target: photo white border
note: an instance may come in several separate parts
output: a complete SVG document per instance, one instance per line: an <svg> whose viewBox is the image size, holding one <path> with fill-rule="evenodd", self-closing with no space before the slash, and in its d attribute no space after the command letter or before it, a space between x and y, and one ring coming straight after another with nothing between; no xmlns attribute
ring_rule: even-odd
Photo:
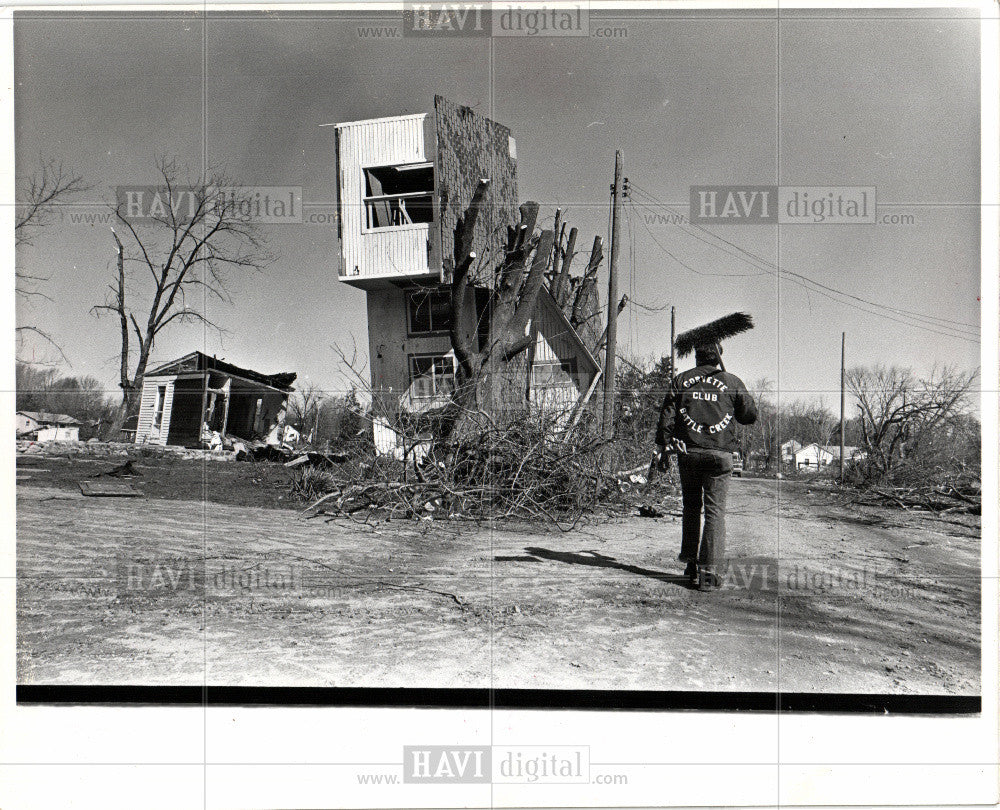
<svg viewBox="0 0 1000 810"><path fill-rule="evenodd" d="M681 712L547 712L432 709L15 706L15 556L12 520L6 519L0 550L0 807L149 808L211 807L666 806L730 803L742 806L896 804L928 805L995 804L998 800L998 501L998 395L1000 271L1000 39L996 4L887 0L877 3L800 1L796 2L590 2L591 10L668 9L978 9L982 17L982 376L983 464L982 715L953 717ZM405 743L526 745L541 742L554 745L590 745L592 762L630 774L629 787L605 790L591 786L432 786L358 787L358 772L392 772ZM3 244L8 268L13 268L14 151L12 6L0 10L5 58L0 66L0 120L8 157L0 171ZM53 0L16 6L18 10L100 11L159 10L402 10L402 3L138 4L131 3L67 4ZM0 430L13 433L13 341L0 348L5 385L0 388ZM14 515L14 459L9 442L0 474L0 514ZM14 323L13 293L0 297L5 322Z"/></svg>

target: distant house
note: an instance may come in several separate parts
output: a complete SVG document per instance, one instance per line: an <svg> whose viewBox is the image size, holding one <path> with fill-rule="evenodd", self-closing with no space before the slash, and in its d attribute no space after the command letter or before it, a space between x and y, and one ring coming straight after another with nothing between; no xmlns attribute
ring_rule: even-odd
<svg viewBox="0 0 1000 810"><path fill-rule="evenodd" d="M497 236L517 222L516 146L509 128L438 96L427 112L344 123L335 125L339 211L340 281L364 291L366 297L372 393L377 406L373 427L375 446L383 453L399 452L402 440L390 424L397 415L435 410L449 403L456 386L457 365L451 342L451 261L457 220L464 215L481 177L491 181L475 227L473 247L478 257L499 262ZM582 335L574 328L548 289L543 286L529 328L535 342L523 356L523 395L527 407L569 409L586 399L601 373L593 352L596 335ZM488 339L494 292L479 285L470 290L469 312L477 322L461 325L483 345Z"/></svg>
<svg viewBox="0 0 1000 810"><path fill-rule="evenodd" d="M21 438L32 438L40 442L49 441L78 441L81 422L73 417L67 415L33 411L17 411L16 416L16 437Z"/></svg>
<svg viewBox="0 0 1000 810"><path fill-rule="evenodd" d="M790 439L780 445L781 463L787 465L792 465L794 462L794 454L804 446L801 443L793 439Z"/></svg>
<svg viewBox="0 0 1000 810"><path fill-rule="evenodd" d="M834 460L834 456L826 448L822 447L816 443L811 443L801 447L792 453L795 469L818 469L828 465Z"/></svg>
<svg viewBox="0 0 1000 810"><path fill-rule="evenodd" d="M856 446L845 445L844 450L845 459L849 461L863 459L866 453ZM826 445L823 449L832 455L834 461L839 461L840 457L840 447L838 443L835 445Z"/></svg>
<svg viewBox="0 0 1000 810"><path fill-rule="evenodd" d="M196 351L145 373L134 443L197 447L201 445L203 434L215 432L243 439L264 438L272 428L282 420L286 404L296 373L265 374L228 363Z"/></svg>

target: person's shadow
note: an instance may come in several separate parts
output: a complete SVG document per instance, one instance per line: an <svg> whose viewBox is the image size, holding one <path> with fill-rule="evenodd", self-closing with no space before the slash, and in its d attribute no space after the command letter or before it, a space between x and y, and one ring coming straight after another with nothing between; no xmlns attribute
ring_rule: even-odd
<svg viewBox="0 0 1000 810"><path fill-rule="evenodd" d="M555 551L539 547L526 547L527 556L495 556L496 561L510 561L537 562L546 559L565 563L616 569L655 579L687 588L691 587L688 579L681 575L674 575L663 572L623 563L610 556L591 550L586 550L578 552L567 552Z"/></svg>

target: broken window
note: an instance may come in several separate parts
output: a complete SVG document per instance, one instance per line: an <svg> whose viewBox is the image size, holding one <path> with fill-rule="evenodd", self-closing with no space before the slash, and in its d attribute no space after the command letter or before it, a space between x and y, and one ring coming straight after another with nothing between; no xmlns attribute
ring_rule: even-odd
<svg viewBox="0 0 1000 810"><path fill-rule="evenodd" d="M410 394L414 399L430 398L449 395L455 391L455 370L453 358L445 355L410 355L409 360L410 384Z"/></svg>
<svg viewBox="0 0 1000 810"><path fill-rule="evenodd" d="M365 184L364 208L366 229L370 230L431 222L433 218L433 163L419 163L394 166L364 168Z"/></svg>
<svg viewBox="0 0 1000 810"><path fill-rule="evenodd" d="M532 365L531 374L532 388L538 389L545 388L561 388L577 384L577 366L575 357L562 360L538 360Z"/></svg>
<svg viewBox="0 0 1000 810"><path fill-rule="evenodd" d="M156 401L152 426L155 431L161 430L165 407L166 385L157 385Z"/></svg>
<svg viewBox="0 0 1000 810"><path fill-rule="evenodd" d="M451 296L448 290L420 290L408 294L407 302L409 330L410 334L445 332L450 329L451 319Z"/></svg>

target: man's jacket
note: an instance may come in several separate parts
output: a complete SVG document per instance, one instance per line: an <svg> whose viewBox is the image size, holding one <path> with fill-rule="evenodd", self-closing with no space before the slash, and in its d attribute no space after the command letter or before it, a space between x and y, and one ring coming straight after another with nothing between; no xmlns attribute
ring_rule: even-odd
<svg viewBox="0 0 1000 810"><path fill-rule="evenodd" d="M673 437L684 441L687 447L731 452L736 449L736 424L753 424L757 417L757 410L754 402L741 379L714 366L702 365L677 375L673 380L663 403L657 428L656 441L658 445L668 445Z"/></svg>

